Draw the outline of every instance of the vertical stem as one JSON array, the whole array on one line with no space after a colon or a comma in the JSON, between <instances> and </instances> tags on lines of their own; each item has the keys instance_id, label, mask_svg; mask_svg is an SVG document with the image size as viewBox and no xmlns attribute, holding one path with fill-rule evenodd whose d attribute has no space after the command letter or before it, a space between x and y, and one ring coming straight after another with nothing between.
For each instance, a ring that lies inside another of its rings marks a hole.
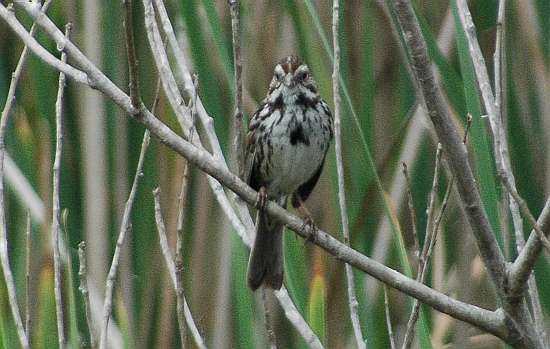
<instances>
[{"instance_id":1,"label":"vertical stem","mask_svg":"<svg viewBox=\"0 0 550 349\"><path fill-rule=\"evenodd\" d=\"M144 176L142 172L146 152L150 142L150 133L147 129L144 134L137 167L132 186L124 211L118 238L110 268L106 282L102 324L101 327L100 348L103 349L107 347L107 335L109 320L112 309L112 301L114 289L114 284L116 280L122 247L124 243L127 232L130 231L130 218L134 203L140 178Z\"/></svg>"},{"instance_id":2,"label":"vertical stem","mask_svg":"<svg viewBox=\"0 0 550 349\"><path fill-rule=\"evenodd\" d=\"M387 291L387 287L383 284L384 300L385 314L386 322L390 344L390 348L392 349L396 348L391 321L389 306L389 301Z\"/></svg>"},{"instance_id":3,"label":"vertical stem","mask_svg":"<svg viewBox=\"0 0 550 349\"><path fill-rule=\"evenodd\" d=\"M243 135L242 120L243 116L242 105L243 101L242 94L242 61L241 54L240 31L239 25L240 19L239 0L229 0L229 4L231 16L232 30L233 51L235 90L235 101L234 128L235 136L233 144L235 159L234 170L237 175L242 178L244 174L244 168Z\"/></svg>"},{"instance_id":4,"label":"vertical stem","mask_svg":"<svg viewBox=\"0 0 550 349\"><path fill-rule=\"evenodd\" d=\"M78 274L80 281L79 289L83 296L85 305L85 312L87 325L90 341L90 348L95 349L96 347L96 341L93 329L91 309L90 301L89 292L87 284L87 270L85 248L86 250L86 245L84 241L79 243L78 248L79 263L80 265Z\"/></svg>"},{"instance_id":5,"label":"vertical stem","mask_svg":"<svg viewBox=\"0 0 550 349\"><path fill-rule=\"evenodd\" d=\"M339 26L339 0L333 0L332 35L333 33L333 48L334 54L332 80L335 115L334 125L335 133L335 147L337 167L338 185L338 193L341 221L345 244L350 246L349 227L346 204L342 150L341 127L341 101L339 85L340 67ZM358 303L355 292L354 277L352 269L349 264L345 264L349 307L351 320L356 342L358 348L366 348L365 340L363 339L358 311Z\"/></svg>"},{"instance_id":6,"label":"vertical stem","mask_svg":"<svg viewBox=\"0 0 550 349\"><path fill-rule=\"evenodd\" d=\"M185 167L182 180L182 184L178 206L177 234L175 263L176 269L176 285L177 307L177 316L179 328L181 345L185 349L186 343L187 331L184 310L185 299L184 301L183 278L183 245L184 233L183 228L185 207L185 203L187 195L188 174L189 170L189 163L185 162Z\"/></svg>"},{"instance_id":7,"label":"vertical stem","mask_svg":"<svg viewBox=\"0 0 550 349\"><path fill-rule=\"evenodd\" d=\"M32 248L31 229L32 231L30 211L27 210L26 233L26 303L26 323L25 328L27 336L29 340L32 338L31 305L30 307L31 293L30 283L31 281L31 256Z\"/></svg>"},{"instance_id":8,"label":"vertical stem","mask_svg":"<svg viewBox=\"0 0 550 349\"><path fill-rule=\"evenodd\" d=\"M61 279L62 275L59 242L59 237L61 230L60 186L61 184L61 171L62 161L64 132L63 127L63 107L66 82L65 74L60 72L58 91L56 105L56 148L53 169L53 184L52 207L52 224L51 228L54 263L54 288L56 308L58 339L60 348L64 348L66 343L64 325L62 281ZM70 23L65 26L65 35L68 39L71 29ZM61 55L61 62L66 63L67 58L64 50Z\"/></svg>"},{"instance_id":9,"label":"vertical stem","mask_svg":"<svg viewBox=\"0 0 550 349\"><path fill-rule=\"evenodd\" d=\"M139 108L140 104L140 98L138 74L138 67L134 42L133 27L132 4L132 0L122 0L124 13L123 11L124 18L123 23L125 31L125 36L129 75L129 87L132 104L135 108Z\"/></svg>"}]
</instances>

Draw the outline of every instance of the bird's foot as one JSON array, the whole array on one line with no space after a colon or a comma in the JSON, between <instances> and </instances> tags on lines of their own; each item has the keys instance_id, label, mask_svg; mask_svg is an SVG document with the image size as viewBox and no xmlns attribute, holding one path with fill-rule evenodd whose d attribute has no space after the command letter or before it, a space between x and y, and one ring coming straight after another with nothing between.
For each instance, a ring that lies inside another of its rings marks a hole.
<instances>
[{"instance_id":1,"label":"bird's foot","mask_svg":"<svg viewBox=\"0 0 550 349\"><path fill-rule=\"evenodd\" d=\"M257 196L255 204L255 207L260 210L264 210L266 206L268 200L266 187L262 186L259 190Z\"/></svg>"},{"instance_id":2,"label":"bird's foot","mask_svg":"<svg viewBox=\"0 0 550 349\"><path fill-rule=\"evenodd\" d=\"M312 243L316 241L318 232L318 229L313 219L310 215L306 215L308 216L305 216L303 225L301 227L301 231L305 234L307 234L307 239L306 237L305 241L306 244L310 242Z\"/></svg>"}]
</instances>

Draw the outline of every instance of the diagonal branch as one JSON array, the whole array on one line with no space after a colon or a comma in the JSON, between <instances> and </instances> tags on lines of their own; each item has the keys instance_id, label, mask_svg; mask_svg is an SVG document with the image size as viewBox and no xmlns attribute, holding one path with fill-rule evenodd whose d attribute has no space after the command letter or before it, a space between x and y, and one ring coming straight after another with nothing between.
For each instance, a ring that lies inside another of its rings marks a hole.
<instances>
[{"instance_id":1,"label":"diagonal branch","mask_svg":"<svg viewBox=\"0 0 550 349\"><path fill-rule=\"evenodd\" d=\"M166 229L160 206L160 188L153 189L155 218L158 232L161 249L171 281L176 292L181 292L181 296L183 301L184 313L190 330L195 340L197 346L201 349L206 348L206 345L198 330L190 312L187 302L183 294L182 289L178 289L177 271L176 266L168 245L166 234Z\"/></svg>"},{"instance_id":2,"label":"diagonal branch","mask_svg":"<svg viewBox=\"0 0 550 349\"><path fill-rule=\"evenodd\" d=\"M472 170L468 161L466 149L460 138L451 118L449 109L437 84L432 71L425 41L423 37L411 3L406 0L394 0L395 10L401 29L405 34L406 42L416 77L430 117L434 125L435 130L446 154L451 169L456 179L458 191L470 225L474 234L482 258L497 289L501 289L506 273L505 260L500 250L482 204L480 196Z\"/></svg>"}]
</instances>

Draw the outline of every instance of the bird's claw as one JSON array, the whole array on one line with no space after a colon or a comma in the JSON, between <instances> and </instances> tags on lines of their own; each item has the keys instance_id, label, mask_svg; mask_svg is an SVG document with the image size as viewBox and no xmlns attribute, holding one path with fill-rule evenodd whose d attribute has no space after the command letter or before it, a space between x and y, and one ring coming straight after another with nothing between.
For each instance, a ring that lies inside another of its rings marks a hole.
<instances>
[{"instance_id":1,"label":"bird's claw","mask_svg":"<svg viewBox=\"0 0 550 349\"><path fill-rule=\"evenodd\" d=\"M308 235L306 239L305 238L305 243L311 242L315 241L317 237L318 229L316 225L311 216L308 216L304 218L304 222L302 226L301 225L301 230L303 233Z\"/></svg>"},{"instance_id":2,"label":"bird's claw","mask_svg":"<svg viewBox=\"0 0 550 349\"><path fill-rule=\"evenodd\" d=\"M267 197L267 193L266 188L262 186L259 190L257 196L255 204L255 207L260 210L264 210L266 206L268 198Z\"/></svg>"}]
</instances>

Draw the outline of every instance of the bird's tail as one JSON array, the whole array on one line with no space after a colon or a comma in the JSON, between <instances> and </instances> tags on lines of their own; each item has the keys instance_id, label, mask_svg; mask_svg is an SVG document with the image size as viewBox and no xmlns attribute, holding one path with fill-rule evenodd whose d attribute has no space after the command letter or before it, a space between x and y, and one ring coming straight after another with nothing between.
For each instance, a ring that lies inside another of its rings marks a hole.
<instances>
[{"instance_id":1,"label":"bird's tail","mask_svg":"<svg viewBox=\"0 0 550 349\"><path fill-rule=\"evenodd\" d=\"M268 287L277 290L281 288L283 281L284 264L283 249L283 233L284 225L278 222L273 218L259 210L256 222L256 237L252 248L248 265L248 284L251 289L255 290L263 284Z\"/></svg>"}]
</instances>

